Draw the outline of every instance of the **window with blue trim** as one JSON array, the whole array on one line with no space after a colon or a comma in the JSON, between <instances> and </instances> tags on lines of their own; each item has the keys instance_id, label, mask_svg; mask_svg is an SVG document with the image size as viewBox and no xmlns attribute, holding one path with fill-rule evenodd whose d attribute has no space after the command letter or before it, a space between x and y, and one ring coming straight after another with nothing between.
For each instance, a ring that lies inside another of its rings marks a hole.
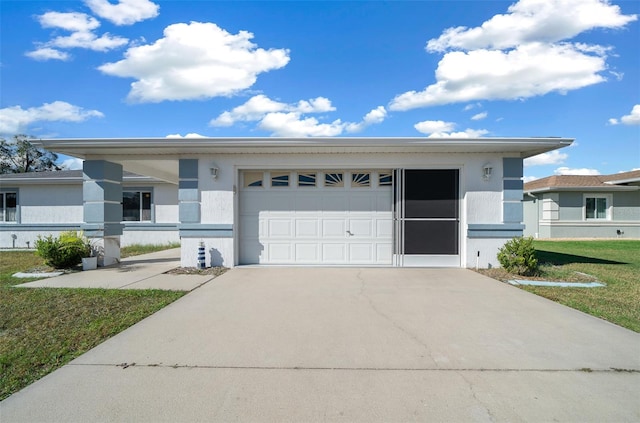
<instances>
[{"instance_id":1,"label":"window with blue trim","mask_svg":"<svg viewBox=\"0 0 640 423\"><path fill-rule=\"evenodd\" d=\"M151 222L151 191L123 191L123 221L144 222Z\"/></svg>"},{"instance_id":2,"label":"window with blue trim","mask_svg":"<svg viewBox=\"0 0 640 423\"><path fill-rule=\"evenodd\" d=\"M8 192L0 192L0 207L2 215L1 218L1 222L17 222L17 192Z\"/></svg>"}]
</instances>

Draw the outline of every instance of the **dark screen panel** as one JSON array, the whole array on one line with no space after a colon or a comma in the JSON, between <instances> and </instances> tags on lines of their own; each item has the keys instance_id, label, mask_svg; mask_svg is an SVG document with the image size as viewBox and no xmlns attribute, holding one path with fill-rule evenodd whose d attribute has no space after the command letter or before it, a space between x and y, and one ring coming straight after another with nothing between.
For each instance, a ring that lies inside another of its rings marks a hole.
<instances>
[{"instance_id":1,"label":"dark screen panel","mask_svg":"<svg viewBox=\"0 0 640 423\"><path fill-rule=\"evenodd\" d=\"M404 254L425 255L429 254L436 255L454 255L458 254L458 221L405 221L404 242Z\"/></svg>"},{"instance_id":2,"label":"dark screen panel","mask_svg":"<svg viewBox=\"0 0 640 423\"><path fill-rule=\"evenodd\" d=\"M405 189L404 193L405 207L405 218L458 218L458 170L454 169L440 169L436 170L405 170Z\"/></svg>"}]
</instances>

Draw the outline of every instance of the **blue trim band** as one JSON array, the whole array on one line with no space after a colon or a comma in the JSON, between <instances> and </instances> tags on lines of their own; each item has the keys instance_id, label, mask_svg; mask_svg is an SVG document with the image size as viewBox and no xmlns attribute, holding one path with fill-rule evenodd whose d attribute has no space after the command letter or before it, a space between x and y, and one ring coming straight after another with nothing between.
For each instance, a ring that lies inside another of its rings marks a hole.
<instances>
[{"instance_id":1,"label":"blue trim band","mask_svg":"<svg viewBox=\"0 0 640 423\"><path fill-rule=\"evenodd\" d=\"M467 238L510 238L522 236L525 225L521 224L468 224L467 233Z\"/></svg>"},{"instance_id":2,"label":"blue trim band","mask_svg":"<svg viewBox=\"0 0 640 423\"><path fill-rule=\"evenodd\" d=\"M179 236L182 238L233 238L233 224L181 224L178 226L179 232Z\"/></svg>"},{"instance_id":3,"label":"blue trim band","mask_svg":"<svg viewBox=\"0 0 640 423\"><path fill-rule=\"evenodd\" d=\"M4 232L10 232L14 231L18 232L33 231L82 231L82 223L72 224L74 223L48 224L13 224L0 224L0 230Z\"/></svg>"},{"instance_id":4,"label":"blue trim band","mask_svg":"<svg viewBox=\"0 0 640 423\"><path fill-rule=\"evenodd\" d=\"M131 231L178 231L178 224L174 223L143 223L129 222L125 222L124 232Z\"/></svg>"}]
</instances>

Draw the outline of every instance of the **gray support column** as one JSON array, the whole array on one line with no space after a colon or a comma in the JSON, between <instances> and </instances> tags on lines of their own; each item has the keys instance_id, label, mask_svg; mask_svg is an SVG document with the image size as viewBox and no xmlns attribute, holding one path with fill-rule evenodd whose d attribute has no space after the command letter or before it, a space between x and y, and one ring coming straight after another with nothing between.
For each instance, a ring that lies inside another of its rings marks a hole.
<instances>
[{"instance_id":1,"label":"gray support column","mask_svg":"<svg viewBox=\"0 0 640 423\"><path fill-rule=\"evenodd\" d=\"M523 219L523 207L522 203L523 195L523 160L520 158L503 158L503 223L522 223Z\"/></svg>"},{"instance_id":2,"label":"gray support column","mask_svg":"<svg viewBox=\"0 0 640 423\"><path fill-rule=\"evenodd\" d=\"M123 233L122 214L122 178L123 170L121 165L103 160L85 160L83 166L83 213L84 217L82 227L85 234L91 241L93 246L98 252L98 265L107 266L120 261L120 237Z\"/></svg>"},{"instance_id":3,"label":"gray support column","mask_svg":"<svg viewBox=\"0 0 640 423\"><path fill-rule=\"evenodd\" d=\"M179 220L181 225L187 224L199 224L201 219L200 208L200 202L198 184L198 159L179 159L179 191L178 195L179 203Z\"/></svg>"}]
</instances>

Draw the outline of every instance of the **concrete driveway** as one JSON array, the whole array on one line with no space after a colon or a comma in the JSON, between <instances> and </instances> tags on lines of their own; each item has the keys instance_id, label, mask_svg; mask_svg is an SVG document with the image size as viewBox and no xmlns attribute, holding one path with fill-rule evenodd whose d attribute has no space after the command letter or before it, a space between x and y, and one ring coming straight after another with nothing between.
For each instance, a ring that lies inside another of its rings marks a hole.
<instances>
[{"instance_id":1,"label":"concrete driveway","mask_svg":"<svg viewBox=\"0 0 640 423\"><path fill-rule=\"evenodd\" d=\"M313 268L236 268L190 293L183 298L1 403L1 422L34 421L136 421L285 421L300 422L323 421L640 421L640 335L477 274L463 269Z\"/></svg>"}]
</instances>

